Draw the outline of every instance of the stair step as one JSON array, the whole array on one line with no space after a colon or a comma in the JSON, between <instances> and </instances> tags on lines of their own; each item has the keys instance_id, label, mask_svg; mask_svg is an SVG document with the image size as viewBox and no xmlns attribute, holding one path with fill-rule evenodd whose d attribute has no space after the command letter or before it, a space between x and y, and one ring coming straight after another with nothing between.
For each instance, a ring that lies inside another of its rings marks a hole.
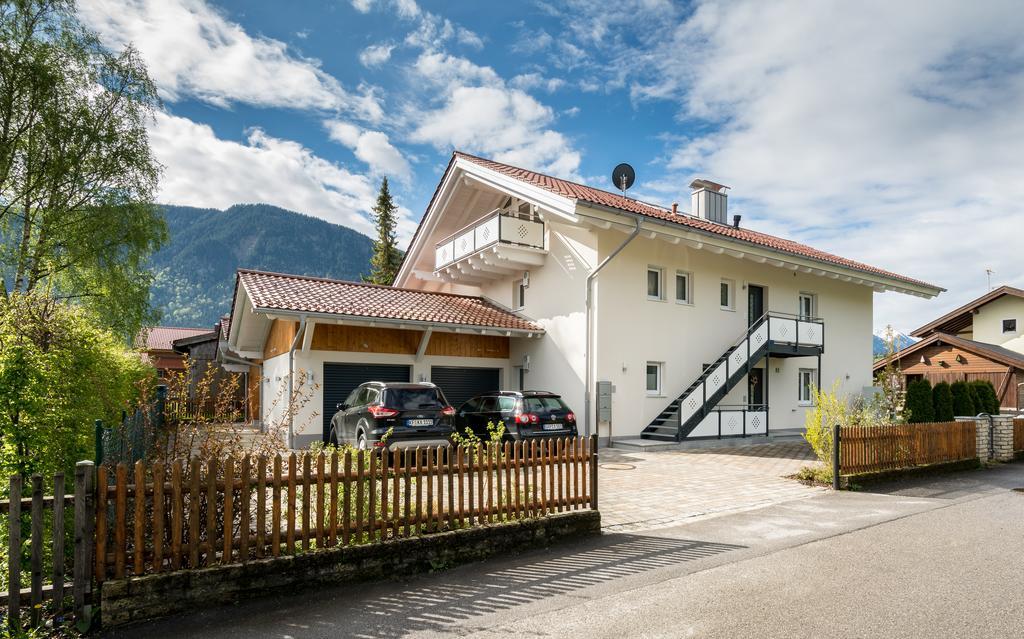
<instances>
[{"instance_id":1,"label":"stair step","mask_svg":"<svg viewBox=\"0 0 1024 639\"><path fill-rule=\"evenodd\" d=\"M676 440L675 436L663 435L651 433L641 433L640 438L643 439L661 441L671 442L675 442Z\"/></svg>"}]
</instances>

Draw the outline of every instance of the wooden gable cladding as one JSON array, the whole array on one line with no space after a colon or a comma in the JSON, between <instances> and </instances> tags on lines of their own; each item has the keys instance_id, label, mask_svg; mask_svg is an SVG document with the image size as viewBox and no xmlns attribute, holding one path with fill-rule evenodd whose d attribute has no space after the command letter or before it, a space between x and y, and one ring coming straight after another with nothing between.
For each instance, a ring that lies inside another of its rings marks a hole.
<instances>
[{"instance_id":1,"label":"wooden gable cladding","mask_svg":"<svg viewBox=\"0 0 1024 639\"><path fill-rule=\"evenodd\" d=\"M264 360L283 354L288 352L294 339L298 325L298 321L288 321L275 319L272 323L266 340L264 346Z\"/></svg>"},{"instance_id":2,"label":"wooden gable cladding","mask_svg":"<svg viewBox=\"0 0 1024 639\"><path fill-rule=\"evenodd\" d=\"M327 324L317 324L314 331L311 347L314 350L381 353L415 355L424 331ZM433 356L474 357L507 359L509 355L509 338L504 336L433 332L425 354Z\"/></svg>"},{"instance_id":3,"label":"wooden gable cladding","mask_svg":"<svg viewBox=\"0 0 1024 639\"><path fill-rule=\"evenodd\" d=\"M992 361L984 357L953 346L942 344L934 344L906 356L900 362L900 368L904 374L913 375L919 375L945 373L1004 373L1009 369L1006 365ZM922 357L926 358L924 363L920 362Z\"/></svg>"}]
</instances>

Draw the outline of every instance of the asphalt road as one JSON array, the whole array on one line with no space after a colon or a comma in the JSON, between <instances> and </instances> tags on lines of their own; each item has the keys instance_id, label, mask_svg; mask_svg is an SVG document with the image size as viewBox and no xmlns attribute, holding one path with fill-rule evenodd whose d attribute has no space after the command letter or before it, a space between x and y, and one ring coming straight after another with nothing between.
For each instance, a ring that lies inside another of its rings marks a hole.
<instances>
[{"instance_id":1,"label":"asphalt road","mask_svg":"<svg viewBox=\"0 0 1024 639\"><path fill-rule=\"evenodd\" d=\"M109 635L120 637L426 637L456 635L488 637L961 637L1024 637L1024 491L1024 462L994 469L885 486L869 492L830 493L756 510L710 518L648 533L606 534L600 538L397 582L306 591L146 624Z\"/></svg>"}]
</instances>

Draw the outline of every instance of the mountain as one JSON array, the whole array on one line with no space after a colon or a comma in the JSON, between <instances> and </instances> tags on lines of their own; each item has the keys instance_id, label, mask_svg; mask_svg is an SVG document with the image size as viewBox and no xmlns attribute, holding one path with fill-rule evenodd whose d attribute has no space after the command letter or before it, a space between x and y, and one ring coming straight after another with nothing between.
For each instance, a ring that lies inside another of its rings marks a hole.
<instances>
[{"instance_id":1,"label":"mountain","mask_svg":"<svg viewBox=\"0 0 1024 639\"><path fill-rule=\"evenodd\" d=\"M884 356L888 353L885 338L876 333L873 337L873 356L876 358ZM898 351L916 343L916 339L901 333L894 333L893 338L894 348Z\"/></svg>"},{"instance_id":2,"label":"mountain","mask_svg":"<svg viewBox=\"0 0 1024 639\"><path fill-rule=\"evenodd\" d=\"M266 204L241 204L222 210L168 205L163 207L170 237L168 243L151 258L156 280L151 290L151 301L162 313L161 324L174 326L213 326L220 316L229 312L237 267L360 281L362 275L368 273L372 247L371 239L349 228Z\"/></svg>"}]
</instances>

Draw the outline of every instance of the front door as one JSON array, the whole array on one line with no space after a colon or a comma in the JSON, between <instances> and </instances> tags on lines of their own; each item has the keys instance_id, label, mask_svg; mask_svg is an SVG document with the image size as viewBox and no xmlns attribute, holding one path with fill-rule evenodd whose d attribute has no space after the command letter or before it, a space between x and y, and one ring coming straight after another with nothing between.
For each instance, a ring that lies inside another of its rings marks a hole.
<instances>
[{"instance_id":1,"label":"front door","mask_svg":"<svg viewBox=\"0 0 1024 639\"><path fill-rule=\"evenodd\" d=\"M756 285L748 285L748 325L753 325L756 321L762 317L765 311L765 291L764 287Z\"/></svg>"},{"instance_id":2,"label":"front door","mask_svg":"<svg viewBox=\"0 0 1024 639\"><path fill-rule=\"evenodd\" d=\"M749 405L764 405L764 368L754 368L750 370L748 378L748 391Z\"/></svg>"}]
</instances>

